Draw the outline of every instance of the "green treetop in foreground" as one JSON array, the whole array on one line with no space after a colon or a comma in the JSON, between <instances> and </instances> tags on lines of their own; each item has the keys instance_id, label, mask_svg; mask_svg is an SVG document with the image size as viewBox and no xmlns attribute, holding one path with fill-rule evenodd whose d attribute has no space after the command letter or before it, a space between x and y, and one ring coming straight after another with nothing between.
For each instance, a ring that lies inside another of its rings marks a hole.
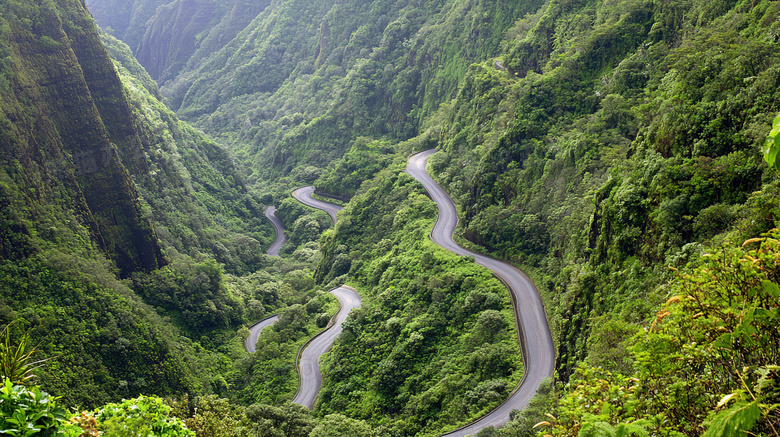
<instances>
[{"instance_id":1,"label":"green treetop in foreground","mask_svg":"<svg viewBox=\"0 0 780 437\"><path fill-rule=\"evenodd\" d=\"M626 342L634 372L622 375L591 367L579 367L569 382L568 394L560 403L554 419L540 423L538 427L554 436L639 435L700 436L777 435L780 428L780 368L777 364L780 350L780 233L775 229L767 237L747 240L741 247L728 247L703 254L697 266L688 272L680 272L669 286L669 299L646 328Z\"/></svg>"}]
</instances>

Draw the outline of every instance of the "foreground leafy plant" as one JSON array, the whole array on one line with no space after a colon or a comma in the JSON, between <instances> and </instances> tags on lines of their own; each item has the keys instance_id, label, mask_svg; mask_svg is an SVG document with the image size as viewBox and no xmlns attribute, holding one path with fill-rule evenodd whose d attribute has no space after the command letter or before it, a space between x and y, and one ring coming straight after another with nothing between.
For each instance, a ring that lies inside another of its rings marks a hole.
<instances>
[{"instance_id":1,"label":"foreground leafy plant","mask_svg":"<svg viewBox=\"0 0 780 437\"><path fill-rule=\"evenodd\" d=\"M50 396L36 387L27 388L21 385L16 385L6 377L4 385L0 391L0 435L17 436L22 437L36 435L59 437L79 436L82 432L81 428L69 423L70 413L58 405L57 399Z\"/></svg>"},{"instance_id":2,"label":"foreground leafy plant","mask_svg":"<svg viewBox=\"0 0 780 437\"><path fill-rule=\"evenodd\" d=\"M780 353L780 234L776 229L763 238L750 239L740 247L716 249L702 255L700 264L695 270L680 274L671 285L672 296L651 321L651 325L633 338L630 348L634 374L621 375L590 367L579 367L570 381L568 394L560 401L556 418L539 424L540 429L549 425L554 436L621 435L646 435L726 437L753 435L780 436L780 368L777 364Z\"/></svg>"},{"instance_id":3,"label":"foreground leafy plant","mask_svg":"<svg viewBox=\"0 0 780 437\"><path fill-rule=\"evenodd\" d=\"M763 149L764 159L771 168L775 169L775 171L780 171L780 160L777 159L780 151L780 115L775 118L772 124L772 128L768 136L765 141Z\"/></svg>"},{"instance_id":4,"label":"foreground leafy plant","mask_svg":"<svg viewBox=\"0 0 780 437\"><path fill-rule=\"evenodd\" d=\"M716 408L727 407L713 418L707 431L703 436L708 437L734 437L744 435L743 430L752 430L762 418L767 418L766 425L775 436L779 435L776 426L777 419L772 420L772 414L776 412L780 406L777 402L780 391L780 381L777 377L780 366L770 365L756 369L755 374L760 377L752 389L746 385L741 389L735 391L723 397ZM734 399L734 404L730 407L726 406ZM740 375L740 379L744 382L744 379Z\"/></svg>"}]
</instances>

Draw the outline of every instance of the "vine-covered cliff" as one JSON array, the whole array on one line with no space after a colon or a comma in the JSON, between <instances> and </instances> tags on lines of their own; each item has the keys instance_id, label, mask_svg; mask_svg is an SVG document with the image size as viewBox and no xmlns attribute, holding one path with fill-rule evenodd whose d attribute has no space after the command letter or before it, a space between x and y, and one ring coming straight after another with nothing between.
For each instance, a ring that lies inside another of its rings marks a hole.
<instances>
[{"instance_id":1,"label":"vine-covered cliff","mask_svg":"<svg viewBox=\"0 0 780 437\"><path fill-rule=\"evenodd\" d=\"M229 42L269 5L269 0L250 1L238 0L227 2L211 0L144 0L134 1L88 0L87 4L93 16L102 27L130 46L138 60L152 77L162 84L176 79L185 68L193 69L206 57Z\"/></svg>"},{"instance_id":2,"label":"vine-covered cliff","mask_svg":"<svg viewBox=\"0 0 780 437\"><path fill-rule=\"evenodd\" d=\"M268 302L251 287L228 291L224 270L241 275L264 267L263 244L272 238L272 229L264 222L258 198L250 193L228 152L182 122L158 100L159 90L122 43L104 35L106 46L81 0L40 1L9 1L0 5L0 249L0 325L7 326L13 343L27 331L39 349L38 358L49 358L36 379L50 393L65 397L66 404L90 407L147 392L161 395L204 394L223 387L217 356L191 340L207 333L230 341L240 325L264 312ZM252 311L245 313L249 300L253 300Z\"/></svg>"},{"instance_id":3,"label":"vine-covered cliff","mask_svg":"<svg viewBox=\"0 0 780 437\"><path fill-rule=\"evenodd\" d=\"M138 269L151 270L166 264L148 219L142 218L137 194L129 173L142 174L148 171L143 147L121 84L91 19L80 2L61 1L30 5L14 2L5 4L2 24L3 56L1 99L3 123L2 152L3 170L15 186L4 195L6 203L11 204L18 215L15 221L29 233L40 233L40 223L34 222L37 209L54 204L66 211L76 211L81 224L90 230L90 236L117 264L125 275ZM15 246L15 242L3 239L4 252Z\"/></svg>"},{"instance_id":4,"label":"vine-covered cliff","mask_svg":"<svg viewBox=\"0 0 780 437\"><path fill-rule=\"evenodd\" d=\"M297 348L334 309L314 282L339 286L346 279L365 295L364 306L348 318L343 335L323 362L325 385L314 413L259 407L232 410L276 423L302 423L301 434L322 435L336 421L359 435L431 435L477 417L502 401L522 374L509 297L501 284L470 261L433 247L425 235L435 216L434 206L402 167L411 152L436 147L430 169L459 206L459 243L521 266L534 280L546 304L557 348L557 383L543 383L537 399L502 431L485 431L488 435L533 436L535 424L554 435L626 434L723 435L736 428L765 435L777 422L777 270L778 178L761 160L761 147L778 106L780 2L767 0L485 1L291 1L220 3L198 0L138 1L116 9L118 23L144 22L114 33L130 42L161 83L162 93L119 41L105 37L124 85L118 85L78 1L14 1L3 4L1 81L2 123L0 318L55 333L62 343L46 343L48 354L63 352L42 382L80 401L97 392L101 401L129 393L217 393L239 403L285 403L295 390L294 358ZM305 182L349 200L332 232L327 215L309 212L286 193ZM258 253L271 234L260 213L261 204L274 201L291 234L282 258L271 260ZM244 356L236 334L240 326L277 309L286 313L261 339L256 356ZM182 116L228 145L239 161L164 107L160 95ZM108 255L132 281L117 281ZM146 241L154 251L153 263L142 264ZM116 2L92 0L97 15ZM149 356L150 371L137 371ZM72 390L64 383L82 379Z\"/></svg>"}]
</instances>

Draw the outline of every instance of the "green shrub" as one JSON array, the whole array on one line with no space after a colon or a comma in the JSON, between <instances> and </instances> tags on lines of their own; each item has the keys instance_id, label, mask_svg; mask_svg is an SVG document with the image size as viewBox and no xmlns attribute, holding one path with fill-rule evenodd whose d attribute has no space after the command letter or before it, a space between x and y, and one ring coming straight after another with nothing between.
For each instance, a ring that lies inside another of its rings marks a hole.
<instances>
[{"instance_id":1,"label":"green shrub","mask_svg":"<svg viewBox=\"0 0 780 437\"><path fill-rule=\"evenodd\" d=\"M80 436L81 428L69 423L70 413L58 405L56 399L43 392L37 387L27 388L21 385L15 385L6 377L4 386L0 391L0 435L15 436L30 436L34 435L64 437L69 436Z\"/></svg>"},{"instance_id":2,"label":"green shrub","mask_svg":"<svg viewBox=\"0 0 780 437\"><path fill-rule=\"evenodd\" d=\"M159 397L148 397L142 396L137 398L117 403L108 404L96 412L96 418L98 422L98 427L102 434L119 437L128 436L169 436L173 437L186 436L195 436L195 433L187 429L186 425L179 419L170 415L172 409L163 403Z\"/></svg>"},{"instance_id":3,"label":"green shrub","mask_svg":"<svg viewBox=\"0 0 780 437\"><path fill-rule=\"evenodd\" d=\"M319 314L316 319L316 323L317 327L322 328L326 327L328 323L330 320L330 316L328 313L324 312L324 313Z\"/></svg>"},{"instance_id":4,"label":"green shrub","mask_svg":"<svg viewBox=\"0 0 780 437\"><path fill-rule=\"evenodd\" d=\"M45 35L40 37L40 42L42 47L47 51L53 52L61 49L63 45L59 42Z\"/></svg>"}]
</instances>

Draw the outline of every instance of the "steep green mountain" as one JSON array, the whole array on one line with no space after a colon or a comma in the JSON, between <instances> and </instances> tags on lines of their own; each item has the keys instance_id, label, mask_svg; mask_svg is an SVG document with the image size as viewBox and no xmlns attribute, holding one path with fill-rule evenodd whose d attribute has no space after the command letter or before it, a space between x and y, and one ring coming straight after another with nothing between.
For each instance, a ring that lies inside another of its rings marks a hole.
<instances>
[{"instance_id":1,"label":"steep green mountain","mask_svg":"<svg viewBox=\"0 0 780 437\"><path fill-rule=\"evenodd\" d=\"M506 30L518 18L540 6L541 2L428 1L424 2L315 2L302 0L293 2L273 2L231 41L222 41L221 49L208 56L194 55L187 67L175 79L164 83L163 92L180 115L227 144L257 173L249 180L267 183L268 177L286 176L299 164L322 166L346 152L350 141L361 135L407 138L415 135L422 120L455 94L460 80L471 63L495 54Z\"/></svg>"},{"instance_id":2,"label":"steep green mountain","mask_svg":"<svg viewBox=\"0 0 780 437\"><path fill-rule=\"evenodd\" d=\"M538 14L519 24L529 30L506 45L505 73L488 64L473 66L441 129L440 145L446 152L433 167L459 202L463 212L463 237L498 255L533 267L544 281L539 284L549 297L550 320L559 332L559 370L564 380L578 362L587 359L611 368L622 364L605 362L596 352L601 346L587 342L589 333L607 335L600 329L616 329L604 321L639 323L663 297L648 292L664 279L666 266L682 266L698 246L690 243L721 240L717 235L736 226L743 240L773 228L776 220L776 180L760 158L761 146L778 106L776 92L778 58L773 33L779 24L776 2L663 2L635 1L615 9L611 3L553 2Z\"/></svg>"},{"instance_id":3,"label":"steep green mountain","mask_svg":"<svg viewBox=\"0 0 780 437\"><path fill-rule=\"evenodd\" d=\"M502 401L522 375L508 295L498 282L470 260L445 253L426 239L436 211L418 184L401 169L412 151L438 147L430 167L461 209L460 242L525 268L541 290L558 347L557 383L544 384L537 399L502 431L484 430L485 435L528 435L540 432L558 435L728 435L734 429L769 435L777 419L777 234L740 244L777 226L779 212L777 175L761 161L761 146L777 111L779 2L766 0L483 1L276 2L230 22L225 5L191 1L170 2L149 15L149 48L170 44L147 58L166 79L161 93L118 41L105 37L124 85L118 79L81 4L70 0L33 4L16 0L2 5L0 91L3 157L2 320L57 335L42 348L54 358L41 383L77 403L103 402L144 392L164 394L215 393L241 403L285 403L295 390L294 353L333 305L320 290L347 280L364 294L364 307L348 320L342 337L323 361L326 381L313 418L295 409L260 406L234 408L240 423L300 424L299 434L325 435L331 423L381 435L432 435L474 419ZM318 238L328 221L285 196L303 181L350 200L337 226ZM272 236L259 211L274 198L293 236L286 257L274 261L258 254ZM281 310L285 321L265 334L254 357L241 353L241 324ZM163 94L180 115L229 146L242 165L160 103ZM129 3L139 15L151 3ZM196 415L180 406L178 412L193 421Z\"/></svg>"},{"instance_id":4,"label":"steep green mountain","mask_svg":"<svg viewBox=\"0 0 780 437\"><path fill-rule=\"evenodd\" d=\"M255 1L235 0L231 3L218 1L185 1L173 2L158 9L153 17L147 24L147 30L136 51L136 57L153 77L162 84L175 79L186 66L196 65L206 57L223 46L243 30L256 15L268 6L269 1Z\"/></svg>"},{"instance_id":5,"label":"steep green mountain","mask_svg":"<svg viewBox=\"0 0 780 437\"><path fill-rule=\"evenodd\" d=\"M155 14L158 7L168 4L172 0L110 0L102 1L88 0L86 4L91 14L102 28L107 29L127 44L134 50L139 46L146 32L146 24Z\"/></svg>"},{"instance_id":6,"label":"steep green mountain","mask_svg":"<svg viewBox=\"0 0 780 437\"><path fill-rule=\"evenodd\" d=\"M38 235L57 241L60 227L67 238L72 238L67 221L52 224L41 230L37 216L42 205L51 205L65 214L77 217L80 225L89 230L90 239L114 259L124 275L139 269L151 270L166 263L148 220L142 217L137 194L130 176L149 172L137 126L132 122L131 109L124 95L122 86L92 24L81 5L68 3L58 10L53 2L32 6L14 2L5 5L2 27L3 51L2 113L3 133L1 145L4 180L3 203L9 206L6 229L17 229L2 240L2 252L9 255L30 255L40 250L29 236Z\"/></svg>"},{"instance_id":7,"label":"steep green mountain","mask_svg":"<svg viewBox=\"0 0 780 437\"><path fill-rule=\"evenodd\" d=\"M173 352L174 337L163 322L128 289L126 281L118 281L115 275L154 269L167 263L151 225L144 215L131 175L140 175L149 171L140 135L122 86L93 25L81 2L64 1L36 3L4 2L0 22L3 57L0 95L2 170L3 228L0 282L3 324L16 320L15 329L26 327L34 330L46 355L55 358L41 375L41 382L54 392L68 394L71 403L91 404L147 390L163 393L180 392L198 384L180 354Z\"/></svg>"},{"instance_id":8,"label":"steep green mountain","mask_svg":"<svg viewBox=\"0 0 780 437\"><path fill-rule=\"evenodd\" d=\"M252 1L236 0L229 2L209 0L150 0L132 1L90 0L86 3L99 25L130 46L139 61L150 75L161 84L175 78L187 64L195 65L207 56L225 45L250 23L254 17L268 6L269 0Z\"/></svg>"},{"instance_id":9,"label":"steep green mountain","mask_svg":"<svg viewBox=\"0 0 780 437\"><path fill-rule=\"evenodd\" d=\"M261 197L250 191L230 155L222 148L193 128L177 119L174 113L158 100L159 93L155 84L133 57L126 45L104 33L103 42L111 54L123 83L129 91L129 100L135 111L134 115L143 133L143 138L148 147L146 154L151 170L134 178L138 190L148 207L156 231L170 257L175 258L176 251L196 259L202 253L222 263L227 271L238 274L255 272L263 263L262 251L275 237L263 217Z\"/></svg>"},{"instance_id":10,"label":"steep green mountain","mask_svg":"<svg viewBox=\"0 0 780 437\"><path fill-rule=\"evenodd\" d=\"M249 191L228 153L179 119L154 97L160 93L123 43L103 35L113 62L82 2L63 0L36 4L18 1L4 3L0 11L0 38L2 50L2 80L0 84L2 208L0 267L0 325L10 324L14 341L27 330L49 361L38 373L42 388L63 398L67 405L95 406L144 393L167 395L226 393L226 378L246 379L227 363L244 357L251 372L251 359L245 355L238 330L266 313L304 301L316 293L308 288L299 292L281 281L291 272L306 284L304 269L310 261L271 264L262 253L274 234L263 218L260 199ZM294 337L303 341L311 334L294 330Z\"/></svg>"}]
</instances>

